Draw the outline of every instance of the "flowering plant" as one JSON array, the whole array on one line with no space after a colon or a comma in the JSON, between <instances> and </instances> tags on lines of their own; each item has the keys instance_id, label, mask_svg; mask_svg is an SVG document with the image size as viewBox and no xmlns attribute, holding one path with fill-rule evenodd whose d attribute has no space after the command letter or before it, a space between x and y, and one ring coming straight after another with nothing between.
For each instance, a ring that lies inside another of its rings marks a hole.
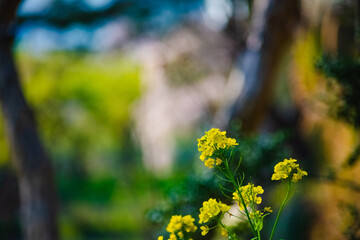
<instances>
[{"instance_id":1,"label":"flowering plant","mask_svg":"<svg viewBox=\"0 0 360 240\"><path fill-rule=\"evenodd\" d=\"M206 132L204 136L198 139L198 149L201 153L200 158L209 169L215 168L219 174L217 177L231 184L232 188L230 189L220 186L224 195L236 203L236 209L232 210L231 206L212 198L203 202L203 206L199 209L199 220L201 235L205 236L210 231L216 228L221 228L221 235L230 239L241 239L231 229L222 222L222 219L225 214L242 220L248 223L252 232L253 236L252 240L261 240L261 231L263 228L263 219L274 211L269 207L259 208L258 205L262 203L262 199L259 195L263 194L265 190L260 186L256 186L251 182L244 185L245 173L240 170L241 158L236 162L234 153L238 144L235 139L226 137L226 132L213 128ZM287 184L287 191L278 211L269 239L272 240L279 218L284 207L291 197L291 193L293 189L293 184L297 182L307 175L307 172L301 169L295 159L290 158L276 164L271 179L275 181L280 180ZM190 234L196 231L197 227L192 223L196 220L189 215L184 217L176 215L172 217L170 222L166 229L170 234L170 239L191 239ZM209 226L207 223L214 220L215 225ZM162 240L164 236L161 236L157 239ZM225 192L232 193L229 195Z\"/></svg>"}]
</instances>

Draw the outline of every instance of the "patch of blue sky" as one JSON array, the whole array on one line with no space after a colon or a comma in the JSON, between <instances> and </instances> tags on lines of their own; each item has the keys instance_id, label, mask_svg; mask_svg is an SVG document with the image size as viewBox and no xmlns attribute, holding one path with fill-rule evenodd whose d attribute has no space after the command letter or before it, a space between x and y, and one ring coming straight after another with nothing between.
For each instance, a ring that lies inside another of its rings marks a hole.
<instances>
[{"instance_id":1,"label":"patch of blue sky","mask_svg":"<svg viewBox=\"0 0 360 240\"><path fill-rule=\"evenodd\" d=\"M18 9L18 13L19 15L23 15L39 13L43 12L50 8L54 0L26 0L22 1Z\"/></svg>"}]
</instances>

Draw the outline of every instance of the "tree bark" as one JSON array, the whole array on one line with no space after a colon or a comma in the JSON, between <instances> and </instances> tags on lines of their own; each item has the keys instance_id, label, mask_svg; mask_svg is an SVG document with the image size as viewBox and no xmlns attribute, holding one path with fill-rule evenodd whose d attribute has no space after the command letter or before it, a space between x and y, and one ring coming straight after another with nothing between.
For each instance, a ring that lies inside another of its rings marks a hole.
<instances>
[{"instance_id":1,"label":"tree bark","mask_svg":"<svg viewBox=\"0 0 360 240\"><path fill-rule=\"evenodd\" d=\"M30 240L50 240L57 239L56 214L56 196L52 169L50 161L41 143L33 116L32 112L25 99L19 83L19 79L14 62L12 51L12 37L9 33L12 21L15 17L16 10L20 0L0 0L0 102L7 136L12 152L12 158L18 174L21 204L21 219L23 230L24 238Z\"/></svg>"}]
</instances>

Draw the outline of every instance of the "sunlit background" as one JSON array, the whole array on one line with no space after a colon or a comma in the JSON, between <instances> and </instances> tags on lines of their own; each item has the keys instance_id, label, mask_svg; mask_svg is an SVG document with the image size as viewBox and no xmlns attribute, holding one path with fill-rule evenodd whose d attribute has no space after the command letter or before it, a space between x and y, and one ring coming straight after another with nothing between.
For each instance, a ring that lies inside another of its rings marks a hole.
<instances>
[{"instance_id":1,"label":"sunlit background","mask_svg":"<svg viewBox=\"0 0 360 240\"><path fill-rule=\"evenodd\" d=\"M274 164L288 157L296 158L309 174L299 186L280 221L276 239L324 239L331 240L360 239L360 166L358 161L360 153L360 123L360 2L355 0L141 0L23 0L18 8L17 17L11 28L14 34L13 52L23 92L37 122L38 132L51 161L58 201L57 222L60 239L122 239L126 240L153 239L166 233L166 225L173 214L192 214L196 219L202 203L210 197L224 199L212 171L204 167L199 158L196 140L212 127L219 127L238 140L243 156L243 167L250 178L265 189L263 200L277 210L283 188L270 180ZM0 239L25 239L20 211L18 177L9 145L9 139L0 117ZM240 222L231 222L245 239L250 239L249 233ZM202 238L199 231L194 239L222 239L217 231ZM274 221L275 215L267 219L269 225ZM265 227L264 234L268 235L271 227Z\"/></svg>"}]
</instances>

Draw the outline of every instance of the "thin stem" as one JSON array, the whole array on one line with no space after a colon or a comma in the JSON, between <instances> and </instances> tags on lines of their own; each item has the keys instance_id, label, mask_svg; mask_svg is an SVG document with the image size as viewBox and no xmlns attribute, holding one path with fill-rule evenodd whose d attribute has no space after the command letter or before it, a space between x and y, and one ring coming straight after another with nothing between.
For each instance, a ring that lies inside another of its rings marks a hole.
<instances>
[{"instance_id":1,"label":"thin stem","mask_svg":"<svg viewBox=\"0 0 360 240\"><path fill-rule=\"evenodd\" d=\"M261 240L260 233L260 231L257 231L258 235L258 239L256 240Z\"/></svg>"},{"instance_id":2,"label":"thin stem","mask_svg":"<svg viewBox=\"0 0 360 240\"><path fill-rule=\"evenodd\" d=\"M239 219L245 221L247 221L247 219L243 218L233 214L231 214L231 216Z\"/></svg>"},{"instance_id":3,"label":"thin stem","mask_svg":"<svg viewBox=\"0 0 360 240\"><path fill-rule=\"evenodd\" d=\"M256 232L250 217L248 210L247 210L245 202L243 198L240 190L240 186L242 184L242 180L240 185L239 185L236 183L235 178L230 169L228 165L226 165L226 169L228 173L228 175L230 179L237 191L243 205L244 209L245 212L247 217L252 231L254 235L255 236L256 236Z\"/></svg>"},{"instance_id":4,"label":"thin stem","mask_svg":"<svg viewBox=\"0 0 360 240\"><path fill-rule=\"evenodd\" d=\"M235 238L240 240L241 239L227 227L219 220L217 220L218 226L219 224L222 228L227 229L225 230L229 233L227 234L230 235L234 237L235 237Z\"/></svg>"},{"instance_id":5,"label":"thin stem","mask_svg":"<svg viewBox=\"0 0 360 240\"><path fill-rule=\"evenodd\" d=\"M287 202L291 187L291 182L289 179L288 186L288 187L286 195L281 205L278 213L273 227L272 230L269 240L272 240L272 238L274 234L279 218L284 206L285 206L286 202Z\"/></svg>"}]
</instances>

